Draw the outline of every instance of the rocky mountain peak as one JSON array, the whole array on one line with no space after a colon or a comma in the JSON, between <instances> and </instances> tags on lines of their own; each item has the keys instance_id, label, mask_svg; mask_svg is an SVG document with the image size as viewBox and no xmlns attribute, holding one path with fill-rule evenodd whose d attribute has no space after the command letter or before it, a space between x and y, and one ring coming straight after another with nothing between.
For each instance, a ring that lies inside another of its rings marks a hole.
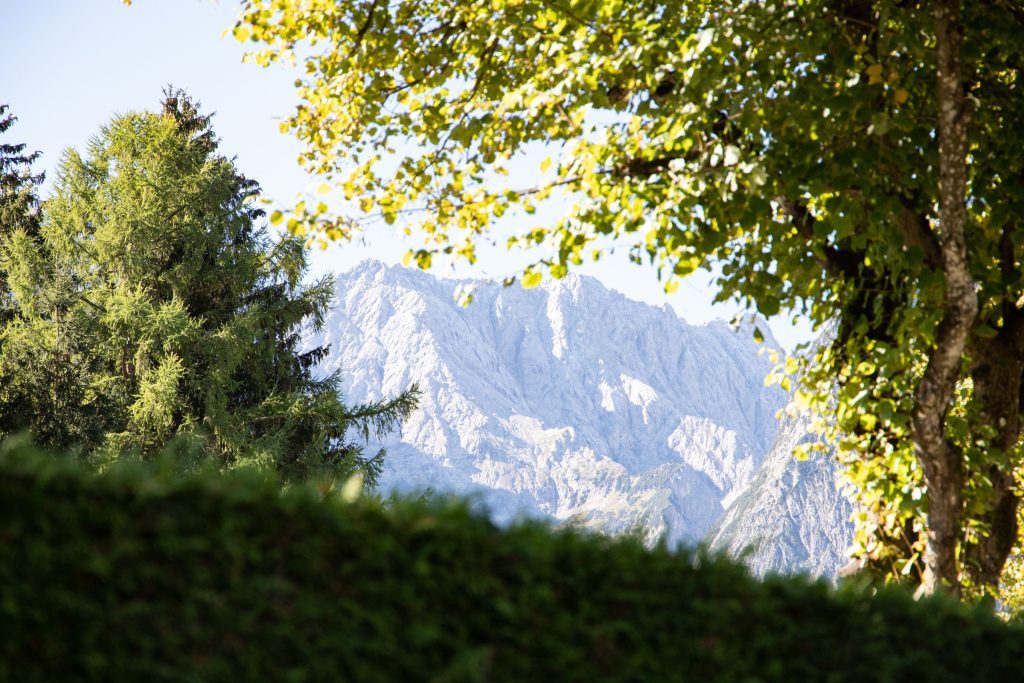
<instances>
[{"instance_id":1,"label":"rocky mountain peak","mask_svg":"<svg viewBox=\"0 0 1024 683\"><path fill-rule=\"evenodd\" d=\"M390 450L381 486L402 491L426 490L477 495L499 521L519 515L538 515L613 532L638 530L649 540L664 535L670 543L699 541L738 495L749 489L778 435L777 413L787 396L762 381L771 365L752 338L751 321L737 330L724 322L690 326L671 310L634 301L588 277L573 274L529 290L487 282L440 279L421 271L369 261L339 276L332 309L321 332L309 333L308 343L331 345L321 370L342 372L344 397L351 402L376 399L418 383L423 391L420 409L384 445ZM474 302L467 308L455 302L456 289L469 286L474 288ZM757 323L771 343L766 324Z\"/></svg>"}]
</instances>

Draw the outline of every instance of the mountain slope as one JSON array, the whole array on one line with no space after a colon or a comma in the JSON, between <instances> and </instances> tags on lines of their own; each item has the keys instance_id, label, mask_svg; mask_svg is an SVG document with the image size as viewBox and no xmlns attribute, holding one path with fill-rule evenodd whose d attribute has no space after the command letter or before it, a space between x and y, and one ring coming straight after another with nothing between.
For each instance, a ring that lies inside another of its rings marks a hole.
<instances>
[{"instance_id":1,"label":"mountain slope","mask_svg":"<svg viewBox=\"0 0 1024 683\"><path fill-rule=\"evenodd\" d=\"M769 572L800 572L831 577L847 562L846 551L852 541L852 502L842 494L839 479L839 465L831 451L813 454L803 462L791 456L795 447L811 438L808 434L809 416L797 413L782 420L776 440L762 467L748 487L734 501L708 534L707 540L712 548L742 558L755 574L763 575Z\"/></svg>"},{"instance_id":2,"label":"mountain slope","mask_svg":"<svg viewBox=\"0 0 1024 683\"><path fill-rule=\"evenodd\" d=\"M689 326L667 307L657 308L627 299L590 278L572 275L531 290L478 283L473 305L463 309L453 301L458 281L437 279L421 272L367 262L338 278L336 300L323 330L308 341L332 345L321 369L341 372L347 401L369 400L400 391L415 381L424 389L420 409L386 445L390 449L381 486L409 491L419 489L478 494L500 520L519 514L537 514L616 532L638 529L650 540L664 533L670 543L699 541L722 514L723 504L749 485L773 442L777 426L774 415L786 398L780 390L762 384L769 367L747 329L735 332L725 323Z\"/></svg>"}]
</instances>

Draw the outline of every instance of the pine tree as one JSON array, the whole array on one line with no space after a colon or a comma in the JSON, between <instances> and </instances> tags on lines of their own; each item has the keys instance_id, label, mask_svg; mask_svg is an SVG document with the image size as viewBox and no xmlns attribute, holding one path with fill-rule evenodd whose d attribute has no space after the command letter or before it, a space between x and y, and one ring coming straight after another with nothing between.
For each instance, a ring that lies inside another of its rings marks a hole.
<instances>
[{"instance_id":1,"label":"pine tree","mask_svg":"<svg viewBox=\"0 0 1024 683\"><path fill-rule=\"evenodd\" d=\"M44 179L44 173L33 174L30 167L41 156L39 151L26 153L26 143L12 144L0 143L0 232L7 234L20 227L33 235L38 232L38 202L37 189ZM18 118L9 113L9 105L0 105L0 135L6 134Z\"/></svg>"},{"instance_id":2,"label":"pine tree","mask_svg":"<svg viewBox=\"0 0 1024 683\"><path fill-rule=\"evenodd\" d=\"M315 366L328 349L301 350L301 325L320 326L334 286L330 277L303 286L307 266L302 241L289 235L272 241L255 202L259 185L239 174L232 161L220 154L209 120L183 92L167 90L162 113L132 113L114 118L89 144L86 155L70 150L61 161L54 196L45 204L39 242L23 229L6 239L0 264L10 269L18 317L3 332L11 349L0 364L0 409L6 396L35 402L30 430L44 445L77 446L99 462L133 453L150 456L176 439L227 467L246 465L275 470L285 480L327 473L341 477L359 469L371 483L379 471L381 454L366 458L357 441L346 437L352 427L365 434L390 430L416 406L416 387L388 401L349 408L339 400L339 376L316 377ZM72 430L65 426L70 417L83 427Z\"/></svg>"},{"instance_id":3,"label":"pine tree","mask_svg":"<svg viewBox=\"0 0 1024 683\"><path fill-rule=\"evenodd\" d=\"M11 234L16 230L21 229L34 238L38 234L39 218L39 206L37 189L44 179L44 173L32 174L31 166L41 156L39 151L26 153L26 143L10 144L0 142L0 237ZM0 269L0 322L9 319L10 313L8 309L10 294L6 282L6 274ZM16 117L9 113L9 105L0 105L0 135L6 134L16 121Z\"/></svg>"},{"instance_id":4,"label":"pine tree","mask_svg":"<svg viewBox=\"0 0 1024 683\"><path fill-rule=\"evenodd\" d=\"M68 410L64 424L33 417L40 398L34 393L44 387L48 389L47 400L53 406L67 403L66 389L76 368L82 367L74 350L67 346L68 335L35 338L39 325L25 325L19 318L11 279L21 283L21 288L38 287L41 283L22 276L37 272L43 261L40 237L40 207L37 190L45 175L32 173L31 166L40 156L40 152L26 152L26 143L0 143L0 246L14 238L30 247L19 259L0 259L0 367L20 367L22 371L17 377L9 377L0 371L0 434L19 432L36 423L41 438L48 443L64 445L89 440L82 434L69 435L62 433L65 426L73 431L83 423L78 414ZM36 291L35 307L46 307L48 317L60 316L59 284L55 282L46 292ZM0 135L8 133L17 119L10 113L8 105L0 105ZM38 343L26 344L27 339Z\"/></svg>"}]
</instances>

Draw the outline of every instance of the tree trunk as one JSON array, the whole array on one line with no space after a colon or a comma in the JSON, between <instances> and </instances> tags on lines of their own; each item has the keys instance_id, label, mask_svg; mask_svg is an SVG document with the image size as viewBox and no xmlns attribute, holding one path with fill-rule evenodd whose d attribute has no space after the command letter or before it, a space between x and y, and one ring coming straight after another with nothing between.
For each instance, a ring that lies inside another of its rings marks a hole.
<instances>
[{"instance_id":1,"label":"tree trunk","mask_svg":"<svg viewBox=\"0 0 1024 683\"><path fill-rule=\"evenodd\" d=\"M1024 374L1024 313L1012 303L1006 302L1003 308L1003 326L997 338L977 343L972 350L972 376L974 380L974 399L982 406L982 420L997 431L989 446L1005 454L1011 452L1017 445L1020 434L1021 379ZM968 565L975 583L982 586L997 586L1004 565L1018 536L1017 512L1019 497L1015 491L1015 478L1009 462L993 462L987 466L985 474L991 482L994 494L992 504L982 518L988 533L969 548ZM1006 271L1013 269L1013 252L1008 229L1004 231L1006 247L1003 259Z\"/></svg>"},{"instance_id":2,"label":"tree trunk","mask_svg":"<svg viewBox=\"0 0 1024 683\"><path fill-rule=\"evenodd\" d=\"M977 311L977 299L969 268L964 233L966 218L966 107L961 75L960 50L962 39L959 0L937 0L934 7L937 57L939 168L939 234L945 282L944 316L936 331L935 346L929 356L927 367L916 392L911 432L917 456L922 466L928 490L928 526L922 592L933 593L942 586L957 595L960 587L957 552L960 536L964 478L962 453L946 439L944 431L945 418L960 374L963 355Z\"/></svg>"}]
</instances>

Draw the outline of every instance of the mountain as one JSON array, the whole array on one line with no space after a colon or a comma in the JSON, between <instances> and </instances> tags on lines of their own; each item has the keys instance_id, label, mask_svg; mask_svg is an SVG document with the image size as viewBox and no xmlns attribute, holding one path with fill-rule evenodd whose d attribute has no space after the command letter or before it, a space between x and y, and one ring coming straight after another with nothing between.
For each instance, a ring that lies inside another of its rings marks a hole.
<instances>
[{"instance_id":1,"label":"mountain","mask_svg":"<svg viewBox=\"0 0 1024 683\"><path fill-rule=\"evenodd\" d=\"M804 432L803 423L789 421L781 429L775 413L788 401L783 391L763 384L770 365L748 326L737 331L723 321L697 326L684 322L668 306L656 307L630 300L593 279L574 275L527 290L488 283L439 279L419 271L369 261L338 277L335 300L321 332L308 334L309 345L331 345L321 370L341 373L346 401L374 400L418 383L423 391L420 407L398 433L383 440L389 452L381 482L383 490L446 492L476 496L499 522L527 514L615 533L638 532L649 542L663 536L670 545L710 539L732 552L763 540L752 558L755 570L798 568L828 573L835 568L849 509L825 510L837 494L828 461L800 463L788 455ZM474 302L466 309L455 302L457 289L474 285Z\"/></svg>"},{"instance_id":2,"label":"mountain","mask_svg":"<svg viewBox=\"0 0 1024 683\"><path fill-rule=\"evenodd\" d=\"M723 551L742 559L755 574L762 575L770 572L805 573L818 576L833 576L848 560L845 552L852 542L852 502L842 493L839 466L832 451L813 452L807 460L797 460L792 454L795 447L812 439L808 432L810 417L790 405L787 409L774 444L763 465L748 487L740 493L709 532L706 539L712 549Z\"/></svg>"}]
</instances>

